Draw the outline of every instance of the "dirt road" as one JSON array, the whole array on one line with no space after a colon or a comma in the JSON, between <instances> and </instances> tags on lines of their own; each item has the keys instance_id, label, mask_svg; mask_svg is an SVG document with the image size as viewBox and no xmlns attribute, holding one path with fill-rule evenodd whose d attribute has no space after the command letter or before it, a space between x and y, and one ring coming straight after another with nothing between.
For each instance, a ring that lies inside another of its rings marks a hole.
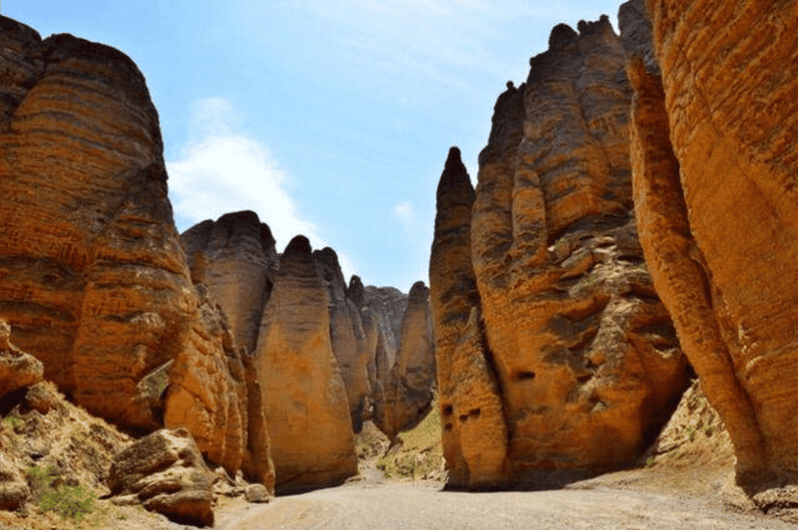
<instances>
[{"instance_id":1,"label":"dirt road","mask_svg":"<svg viewBox=\"0 0 798 530\"><path fill-rule=\"evenodd\" d=\"M469 493L440 491L440 485L357 483L294 496L280 497L265 505L243 505L217 513L217 528L224 530L312 529L349 530L383 529L390 530L428 529L432 530L493 529L625 529L795 529L794 525L763 517L734 514L699 498L599 487L592 489L566 489L553 491Z\"/></svg>"}]
</instances>

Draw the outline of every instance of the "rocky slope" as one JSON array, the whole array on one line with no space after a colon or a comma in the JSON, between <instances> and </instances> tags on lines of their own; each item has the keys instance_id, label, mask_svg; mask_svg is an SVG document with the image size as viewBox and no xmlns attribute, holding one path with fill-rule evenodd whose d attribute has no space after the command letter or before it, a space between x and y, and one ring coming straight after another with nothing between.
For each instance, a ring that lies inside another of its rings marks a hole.
<instances>
[{"instance_id":1,"label":"rocky slope","mask_svg":"<svg viewBox=\"0 0 798 530\"><path fill-rule=\"evenodd\" d=\"M246 395L242 361L230 347L230 333L224 318L192 284L184 252L172 219L158 118L141 72L129 58L115 49L67 35L56 35L44 40L32 29L0 16L0 92L0 228L0 315L13 327L16 343L43 363L44 376L91 413L136 431L149 431L166 424L191 430L205 456L234 472L239 469L247 448Z\"/></svg>"},{"instance_id":2,"label":"rocky slope","mask_svg":"<svg viewBox=\"0 0 798 530\"><path fill-rule=\"evenodd\" d=\"M798 113L794 65L798 59L796 32L798 1L767 4L749 3L732 10L725 2L648 1L652 19L654 48L662 77L637 60L628 69L636 90L633 112L633 147L635 198L642 242L656 287L673 317L684 347L708 397L727 425L737 456L737 480L764 511L794 506L795 496L791 489L771 490L776 485L795 482L798 471L798 406L794 390L798 381L795 318L798 287L790 280L797 272L795 177L798 166Z\"/></svg>"},{"instance_id":3,"label":"rocky slope","mask_svg":"<svg viewBox=\"0 0 798 530\"><path fill-rule=\"evenodd\" d=\"M523 482L537 470L612 467L636 458L664 424L685 386L688 367L667 312L656 296L637 236L633 210L628 135L632 90L624 72L628 53L605 16L599 22L579 23L578 32L563 24L552 29L548 51L531 59L530 77L519 88L510 83L496 103L488 146L481 152L478 185L474 192L456 149L451 150L438 188L438 212L430 266L430 278L438 353L438 374L444 430L444 448L453 486L472 487Z\"/></svg>"}]
</instances>

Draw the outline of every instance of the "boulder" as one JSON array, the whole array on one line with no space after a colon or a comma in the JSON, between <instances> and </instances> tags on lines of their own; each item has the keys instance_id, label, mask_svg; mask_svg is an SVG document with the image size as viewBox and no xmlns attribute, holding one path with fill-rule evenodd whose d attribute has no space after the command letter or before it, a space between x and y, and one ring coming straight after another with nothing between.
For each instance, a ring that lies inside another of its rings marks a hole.
<instances>
[{"instance_id":1,"label":"boulder","mask_svg":"<svg viewBox=\"0 0 798 530\"><path fill-rule=\"evenodd\" d=\"M485 350L467 353L488 371L478 386L487 403L496 404L493 392L499 391L508 434L505 464L500 466L493 460L478 483L523 483L539 471L553 469L607 469L635 460L669 417L687 383L688 367L667 312L656 296L637 236L633 210L628 140L631 89L625 74L627 52L606 17L597 22L579 22L578 32L563 24L552 29L548 51L532 58L529 78L518 88L511 83L497 101L488 145L479 156L480 170L469 221L466 214L470 183L456 151L450 152L439 189L436 229L430 275L439 351L439 370L451 370L467 351L459 337L477 303L482 326L469 326L472 334L484 333L484 341L470 341ZM439 375L442 413L449 412L467 427L471 411L482 407L461 408L473 398L461 397L459 371ZM476 455L463 431L448 438L450 455ZM473 488L470 472L464 469L450 476L456 485Z\"/></svg>"},{"instance_id":2,"label":"boulder","mask_svg":"<svg viewBox=\"0 0 798 530\"><path fill-rule=\"evenodd\" d=\"M146 509L158 512L181 524L192 524L198 526L212 526L214 519L211 503L213 499L212 488L214 475L207 467L190 433L184 429L171 430L161 429L142 438L116 455L110 469L108 485L117 503L124 504L134 499L142 504Z\"/></svg>"},{"instance_id":3,"label":"boulder","mask_svg":"<svg viewBox=\"0 0 798 530\"><path fill-rule=\"evenodd\" d=\"M309 241L303 236L296 236L287 246L282 256L274 287L264 312L253 364L262 390L262 403L265 409L271 442L271 451L276 470L276 490L282 492L339 484L357 472L352 425L345 386L333 352L330 336L329 297L328 291L317 271Z\"/></svg>"},{"instance_id":4,"label":"boulder","mask_svg":"<svg viewBox=\"0 0 798 530\"><path fill-rule=\"evenodd\" d=\"M795 505L794 487L783 489L786 496L757 494L798 478L798 331L794 324L798 310L798 286L792 280L798 272L798 223L795 178L798 167L798 100L793 67L798 57L798 1L768 4L750 3L735 9L727 2L717 1L695 4L679 0L647 1L652 22L654 47L662 77L640 60L631 61L628 72L636 91L633 107L632 148L636 210L643 248L657 290L673 318L684 349L701 380L701 386L728 429L737 456L737 481L765 512Z\"/></svg>"},{"instance_id":5,"label":"boulder","mask_svg":"<svg viewBox=\"0 0 798 530\"><path fill-rule=\"evenodd\" d=\"M42 363L32 356L16 348L10 341L10 327L4 320L0 319L0 398L15 391L35 384L42 380L43 374L43 368Z\"/></svg>"}]
</instances>

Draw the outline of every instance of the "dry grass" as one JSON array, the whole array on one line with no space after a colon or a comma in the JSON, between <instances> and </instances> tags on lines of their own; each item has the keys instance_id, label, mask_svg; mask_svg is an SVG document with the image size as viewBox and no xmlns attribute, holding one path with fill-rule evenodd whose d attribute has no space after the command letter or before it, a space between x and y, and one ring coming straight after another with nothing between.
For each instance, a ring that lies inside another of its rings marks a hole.
<instances>
[{"instance_id":1,"label":"dry grass","mask_svg":"<svg viewBox=\"0 0 798 530\"><path fill-rule=\"evenodd\" d=\"M441 425L439 409L436 398L433 402L431 411L421 423L413 429L398 435L399 442L389 449L377 462L377 468L383 471L387 478L422 480L443 480L445 476L443 465L443 455L441 439Z\"/></svg>"}]
</instances>

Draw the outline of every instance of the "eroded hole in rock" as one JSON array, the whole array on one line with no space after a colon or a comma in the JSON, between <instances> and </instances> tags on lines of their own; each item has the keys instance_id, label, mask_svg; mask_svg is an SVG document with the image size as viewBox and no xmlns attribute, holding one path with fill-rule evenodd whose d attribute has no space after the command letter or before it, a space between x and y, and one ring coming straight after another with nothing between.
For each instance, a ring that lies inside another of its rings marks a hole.
<instances>
[{"instance_id":1,"label":"eroded hole in rock","mask_svg":"<svg viewBox=\"0 0 798 530\"><path fill-rule=\"evenodd\" d=\"M444 431L451 431L453 427L454 426L450 423L449 423L444 426Z\"/></svg>"},{"instance_id":2,"label":"eroded hole in rock","mask_svg":"<svg viewBox=\"0 0 798 530\"><path fill-rule=\"evenodd\" d=\"M460 415L459 418L460 421L463 422L467 421L468 417L467 413L462 415Z\"/></svg>"},{"instance_id":3,"label":"eroded hole in rock","mask_svg":"<svg viewBox=\"0 0 798 530\"><path fill-rule=\"evenodd\" d=\"M644 259L642 256L632 255L622 255L618 257L617 256L616 261L635 265L639 265L644 263Z\"/></svg>"},{"instance_id":4,"label":"eroded hole in rock","mask_svg":"<svg viewBox=\"0 0 798 530\"><path fill-rule=\"evenodd\" d=\"M449 404L443 407L443 414L446 416L448 416L452 414L453 412L453 405Z\"/></svg>"},{"instance_id":5,"label":"eroded hole in rock","mask_svg":"<svg viewBox=\"0 0 798 530\"><path fill-rule=\"evenodd\" d=\"M585 374L578 376L576 379L578 383L583 384L587 383L592 377L592 374Z\"/></svg>"},{"instance_id":6,"label":"eroded hole in rock","mask_svg":"<svg viewBox=\"0 0 798 530\"><path fill-rule=\"evenodd\" d=\"M518 381L530 381L534 379L536 375L533 371L521 371L517 373L516 372L515 379Z\"/></svg>"},{"instance_id":7,"label":"eroded hole in rock","mask_svg":"<svg viewBox=\"0 0 798 530\"><path fill-rule=\"evenodd\" d=\"M481 414L481 409L479 408L474 408L476 409L471 409L469 412L469 416L473 419L479 418Z\"/></svg>"}]
</instances>

